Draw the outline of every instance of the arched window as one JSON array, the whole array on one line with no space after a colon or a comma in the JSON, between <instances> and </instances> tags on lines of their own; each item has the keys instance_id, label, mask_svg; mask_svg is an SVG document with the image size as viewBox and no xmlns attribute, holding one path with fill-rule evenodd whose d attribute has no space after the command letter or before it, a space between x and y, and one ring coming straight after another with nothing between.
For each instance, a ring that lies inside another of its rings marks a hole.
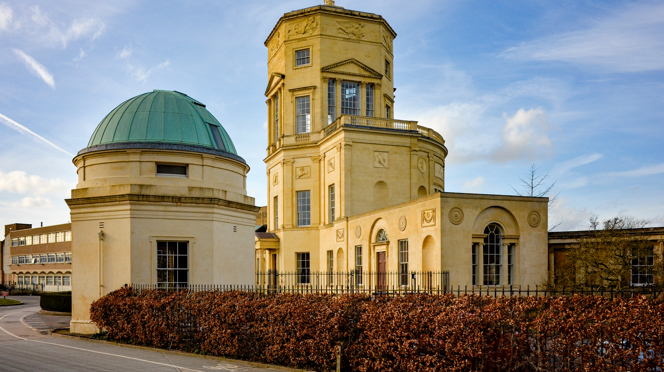
<instances>
[{"instance_id":1,"label":"arched window","mask_svg":"<svg viewBox=\"0 0 664 372\"><path fill-rule=\"evenodd\" d=\"M487 236L484 238L483 255L483 285L501 285L501 273L502 259L501 255L502 249L502 235L500 227L496 224L490 224L485 228L484 233Z\"/></svg>"},{"instance_id":2,"label":"arched window","mask_svg":"<svg viewBox=\"0 0 664 372\"><path fill-rule=\"evenodd\" d=\"M388 240L387 234L385 230L384 229L380 229L377 234L376 237L376 242L387 242Z\"/></svg>"}]
</instances>

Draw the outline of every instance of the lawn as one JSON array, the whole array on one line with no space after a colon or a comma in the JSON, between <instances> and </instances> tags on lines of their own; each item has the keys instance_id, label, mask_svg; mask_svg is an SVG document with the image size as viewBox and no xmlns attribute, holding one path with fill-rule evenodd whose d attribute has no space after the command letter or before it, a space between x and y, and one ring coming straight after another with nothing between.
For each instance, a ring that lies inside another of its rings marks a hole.
<instances>
[{"instance_id":1,"label":"lawn","mask_svg":"<svg viewBox=\"0 0 664 372\"><path fill-rule=\"evenodd\" d=\"M4 299L0 298L0 306L12 305L19 304L22 302L14 300L8 299Z\"/></svg>"}]
</instances>

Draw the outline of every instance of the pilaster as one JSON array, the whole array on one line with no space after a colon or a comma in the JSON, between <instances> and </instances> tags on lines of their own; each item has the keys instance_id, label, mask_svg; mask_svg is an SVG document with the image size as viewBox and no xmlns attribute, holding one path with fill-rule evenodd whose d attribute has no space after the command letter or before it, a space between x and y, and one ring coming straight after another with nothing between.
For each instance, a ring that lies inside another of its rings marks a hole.
<instances>
[{"instance_id":1,"label":"pilaster","mask_svg":"<svg viewBox=\"0 0 664 372\"><path fill-rule=\"evenodd\" d=\"M316 226L321 224L324 220L324 212L325 208L321 206L324 204L321 202L321 196L324 196L326 194L321 190L320 183L320 178L319 174L320 166L320 156L314 156L310 158L312 162L311 167L312 192L311 199L311 226Z\"/></svg>"},{"instance_id":2,"label":"pilaster","mask_svg":"<svg viewBox=\"0 0 664 372\"><path fill-rule=\"evenodd\" d=\"M296 197L293 187L293 159L283 159L283 176L281 182L282 182L283 198L283 222L284 228L292 228L296 223L293 209L297 207L292 204Z\"/></svg>"}]
</instances>

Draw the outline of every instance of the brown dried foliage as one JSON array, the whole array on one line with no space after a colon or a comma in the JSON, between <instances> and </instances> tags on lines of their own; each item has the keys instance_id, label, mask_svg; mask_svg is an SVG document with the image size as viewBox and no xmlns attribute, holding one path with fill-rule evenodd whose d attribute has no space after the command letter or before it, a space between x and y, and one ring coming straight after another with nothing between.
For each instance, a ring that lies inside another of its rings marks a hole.
<instances>
[{"instance_id":1,"label":"brown dried foliage","mask_svg":"<svg viewBox=\"0 0 664 372\"><path fill-rule=\"evenodd\" d=\"M664 301L641 298L609 300L602 297L580 296L555 298L545 297L496 298L467 295L459 297L419 295L391 298L373 298L363 295L311 295L285 294L268 296L241 292L181 292L142 291L139 295L129 287L110 294L92 304L92 320L107 331L108 338L164 348L172 348L253 361L325 371L334 370L338 346L342 347L342 370L367 371L562 371L580 370L651 371L664 367L664 318Z\"/></svg>"}]
</instances>

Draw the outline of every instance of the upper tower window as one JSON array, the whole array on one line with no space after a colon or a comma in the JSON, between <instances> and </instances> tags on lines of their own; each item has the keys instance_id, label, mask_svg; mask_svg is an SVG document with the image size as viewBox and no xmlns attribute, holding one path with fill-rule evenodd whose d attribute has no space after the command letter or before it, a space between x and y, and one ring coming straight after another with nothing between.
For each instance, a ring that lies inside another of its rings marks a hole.
<instances>
[{"instance_id":1,"label":"upper tower window","mask_svg":"<svg viewBox=\"0 0 664 372\"><path fill-rule=\"evenodd\" d=\"M297 50L295 53L296 62L295 65L296 67L310 64L310 49L303 49L301 50Z\"/></svg>"},{"instance_id":2,"label":"upper tower window","mask_svg":"<svg viewBox=\"0 0 664 372\"><path fill-rule=\"evenodd\" d=\"M332 79L328 79L328 124L331 124L336 118L336 82Z\"/></svg>"},{"instance_id":3,"label":"upper tower window","mask_svg":"<svg viewBox=\"0 0 664 372\"><path fill-rule=\"evenodd\" d=\"M310 105L310 96L305 96L301 97L296 97L296 134L305 133L309 133L311 128Z\"/></svg>"},{"instance_id":4,"label":"upper tower window","mask_svg":"<svg viewBox=\"0 0 664 372\"><path fill-rule=\"evenodd\" d=\"M360 85L359 83L343 81L341 84L342 93L341 106L341 110L342 114L360 115Z\"/></svg>"},{"instance_id":5,"label":"upper tower window","mask_svg":"<svg viewBox=\"0 0 664 372\"><path fill-rule=\"evenodd\" d=\"M366 116L371 117L375 116L374 115L374 85L372 84L367 84L366 89Z\"/></svg>"},{"instance_id":6,"label":"upper tower window","mask_svg":"<svg viewBox=\"0 0 664 372\"><path fill-rule=\"evenodd\" d=\"M389 78L391 77L390 62L387 60L385 60L385 76Z\"/></svg>"},{"instance_id":7,"label":"upper tower window","mask_svg":"<svg viewBox=\"0 0 664 372\"><path fill-rule=\"evenodd\" d=\"M277 141L279 137L279 96L280 95L276 94L274 100L274 135L275 141Z\"/></svg>"}]
</instances>

